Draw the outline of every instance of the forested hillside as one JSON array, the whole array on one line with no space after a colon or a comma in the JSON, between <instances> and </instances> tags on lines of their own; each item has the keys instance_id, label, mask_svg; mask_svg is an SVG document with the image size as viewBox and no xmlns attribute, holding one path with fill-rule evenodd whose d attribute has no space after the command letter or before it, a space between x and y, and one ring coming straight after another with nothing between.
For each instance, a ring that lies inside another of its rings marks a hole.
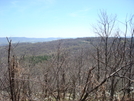
<instances>
[{"instance_id":1,"label":"forested hillside","mask_svg":"<svg viewBox=\"0 0 134 101\"><path fill-rule=\"evenodd\" d=\"M17 56L20 56L25 54L28 55L39 55L48 54L54 52L56 52L56 50L59 44L60 44L62 48L69 51L69 50L74 52L82 48L84 49L88 48L87 49L90 47L92 47L92 43L97 44L100 40L99 36L98 38L96 37L97 38L93 37L88 37L90 38L80 38L72 39L74 38L70 39L62 39L54 41L46 42L30 43L20 43L12 44L12 45L14 48L14 50ZM0 51L3 53L4 50L6 52L5 48L3 48L8 46L2 46L0 49Z\"/></svg>"},{"instance_id":2,"label":"forested hillside","mask_svg":"<svg viewBox=\"0 0 134 101\"><path fill-rule=\"evenodd\" d=\"M128 60L130 57L130 51L132 55L134 50L129 50L133 40L132 38L125 38L111 37L107 38L107 46L105 42L106 38L104 37L90 37L88 38L65 39L54 41L49 42L31 43L27 43L11 44L9 39L9 45L0 47L0 51L1 63L0 61L1 69L1 89L3 92L3 98L6 99L4 95L8 96L7 92L11 92L6 89L11 89L12 89L16 97L19 97L19 99L35 99L39 101L42 101L43 99L55 101L57 99L66 99L70 100L81 99L88 94L93 94L93 96L88 95L87 99L91 99L95 101L95 97L100 98L104 92L107 100L111 95L111 91L116 92L126 92L128 87L126 84L130 81L126 78L130 75L127 73L129 70L130 64L132 61ZM7 73L8 68L12 69L13 74ZM12 84L7 83L11 78ZM6 78L9 74L11 77L10 79ZM22 98L17 93L21 94ZM8 85L12 85L11 88ZM8 63L10 65L5 65ZM131 73L133 70L131 68ZM12 79L13 75L14 79ZM130 74L133 75L133 73ZM107 51L106 48L107 47Z\"/></svg>"}]
</instances>

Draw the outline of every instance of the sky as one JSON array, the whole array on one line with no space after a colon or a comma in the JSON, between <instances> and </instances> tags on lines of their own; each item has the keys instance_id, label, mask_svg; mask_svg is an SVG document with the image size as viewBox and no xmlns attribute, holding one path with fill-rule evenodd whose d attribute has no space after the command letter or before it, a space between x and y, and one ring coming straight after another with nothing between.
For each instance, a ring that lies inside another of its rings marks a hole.
<instances>
[{"instance_id":1,"label":"sky","mask_svg":"<svg viewBox=\"0 0 134 101\"><path fill-rule=\"evenodd\" d=\"M69 38L84 37L88 37L95 36L92 29L92 25L95 24L98 18L98 14L100 13L100 10L104 10L109 14L116 14L118 19L122 22L124 22L126 18L126 16L130 16L134 14L134 0L0 0L0 37L34 37L39 38L58 37Z\"/></svg>"}]
</instances>

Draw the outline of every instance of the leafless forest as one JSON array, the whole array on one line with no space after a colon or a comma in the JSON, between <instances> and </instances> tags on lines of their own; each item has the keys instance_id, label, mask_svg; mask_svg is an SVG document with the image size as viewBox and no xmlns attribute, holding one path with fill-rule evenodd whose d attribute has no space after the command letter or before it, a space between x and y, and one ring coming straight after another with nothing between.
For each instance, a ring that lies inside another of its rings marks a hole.
<instances>
[{"instance_id":1,"label":"leafless forest","mask_svg":"<svg viewBox=\"0 0 134 101\"><path fill-rule=\"evenodd\" d=\"M134 41L133 37L134 33L134 27L133 16L128 19L124 22L119 22L115 16L110 16L105 12L101 12L99 15L99 19L97 25L93 26L95 34L99 36L95 38L84 38L80 41L78 41L82 39L73 39L77 44L76 46L74 42L67 44L66 39L61 40L57 41L52 41L51 47L46 43L46 47L50 47L44 49L41 43L36 43L30 48L28 49L29 43L23 44L12 44L12 40L7 37L8 46L4 46L0 47L0 81L0 101L134 101ZM124 26L122 30L117 27L117 22ZM19 46L25 46L22 48ZM35 49L36 46L39 47Z\"/></svg>"}]
</instances>

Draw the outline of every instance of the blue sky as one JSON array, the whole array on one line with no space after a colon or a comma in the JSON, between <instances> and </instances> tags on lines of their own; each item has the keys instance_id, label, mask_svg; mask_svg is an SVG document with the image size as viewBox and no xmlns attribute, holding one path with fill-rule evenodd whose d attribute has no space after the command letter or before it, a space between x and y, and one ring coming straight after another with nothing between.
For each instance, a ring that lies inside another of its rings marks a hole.
<instances>
[{"instance_id":1,"label":"blue sky","mask_svg":"<svg viewBox=\"0 0 134 101\"><path fill-rule=\"evenodd\" d=\"M95 36L93 32L92 33L92 29L91 25L96 23L96 21L98 18L98 14L100 10L105 10L110 14L116 14L118 19L123 22L125 21L127 15L128 17L133 14L134 14L134 0L0 0L0 37L38 37L38 38L42 37L46 38L47 37L86 37Z\"/></svg>"}]
</instances>

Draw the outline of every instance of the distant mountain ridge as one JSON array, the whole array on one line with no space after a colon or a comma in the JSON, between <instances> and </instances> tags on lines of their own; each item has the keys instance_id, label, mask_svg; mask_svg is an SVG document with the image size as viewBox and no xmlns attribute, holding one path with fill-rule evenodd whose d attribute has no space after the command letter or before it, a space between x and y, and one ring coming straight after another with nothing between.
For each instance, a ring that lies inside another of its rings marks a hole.
<instances>
[{"instance_id":1,"label":"distant mountain ridge","mask_svg":"<svg viewBox=\"0 0 134 101\"><path fill-rule=\"evenodd\" d=\"M60 37L56 38L51 37L49 38L34 38L20 37L10 37L8 38L12 40L12 43L26 43L26 42L30 43L43 42L51 41L56 40L63 39L65 38L58 38ZM6 37L0 37L0 46L7 45L8 43Z\"/></svg>"}]
</instances>

